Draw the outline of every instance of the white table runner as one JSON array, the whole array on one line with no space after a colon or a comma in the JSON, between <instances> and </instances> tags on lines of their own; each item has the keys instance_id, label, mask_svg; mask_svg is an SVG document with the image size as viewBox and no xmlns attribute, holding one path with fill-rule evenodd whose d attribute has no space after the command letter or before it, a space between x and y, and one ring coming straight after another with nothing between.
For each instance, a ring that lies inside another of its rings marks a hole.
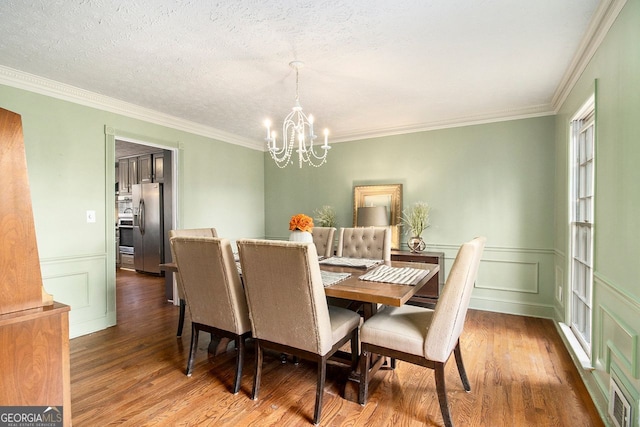
<instances>
[{"instance_id":1,"label":"white table runner","mask_svg":"<svg viewBox=\"0 0 640 427\"><path fill-rule=\"evenodd\" d=\"M420 282L423 278L429 274L429 270L411 268L409 267L392 267L385 265L381 265L371 271L359 277L360 280L380 282L409 285L415 285Z\"/></svg>"}]
</instances>

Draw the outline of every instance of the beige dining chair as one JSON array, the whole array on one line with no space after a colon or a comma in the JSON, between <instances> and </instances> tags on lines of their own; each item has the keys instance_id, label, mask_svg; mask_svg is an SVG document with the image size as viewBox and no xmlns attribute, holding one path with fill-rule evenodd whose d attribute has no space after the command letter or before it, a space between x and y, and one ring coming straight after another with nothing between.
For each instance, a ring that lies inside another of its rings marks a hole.
<instances>
[{"instance_id":1,"label":"beige dining chair","mask_svg":"<svg viewBox=\"0 0 640 427\"><path fill-rule=\"evenodd\" d=\"M390 261L391 257L391 231L389 227L357 227L353 228L340 228L339 233L336 255L340 257L358 258L379 259L386 261Z\"/></svg>"},{"instance_id":2,"label":"beige dining chair","mask_svg":"<svg viewBox=\"0 0 640 427\"><path fill-rule=\"evenodd\" d=\"M372 354L376 354L391 357L393 368L396 359L402 360L435 370L435 383L441 411L445 426L453 426L446 394L444 367L453 352L465 391L470 392L470 386L463 363L460 345L460 336L462 332L474 283L476 279L480 260L486 239L482 236L462 245L450 271L440 297L434 309L405 305L398 307L386 307L363 323L361 330L361 354L360 369L362 376L359 389L359 403L365 405L367 398Z\"/></svg>"},{"instance_id":3,"label":"beige dining chair","mask_svg":"<svg viewBox=\"0 0 640 427\"><path fill-rule=\"evenodd\" d=\"M178 229L169 231L169 238L178 236L203 237L218 237L217 232L215 228L198 228L196 229ZM176 273L176 283L178 292L179 304L179 317L177 333L177 337L181 337L184 323L186 305L185 304L183 288L179 272ZM171 250L172 260L175 260L175 256Z\"/></svg>"},{"instance_id":4,"label":"beige dining chair","mask_svg":"<svg viewBox=\"0 0 640 427\"><path fill-rule=\"evenodd\" d=\"M236 357L236 374L233 390L234 395L239 391L245 351L245 340L250 337L251 325L246 299L229 240L211 237L172 237L170 242L182 280L184 294L191 317L192 327L191 343L186 375L191 377L195 354L197 350L199 332L203 330L219 336L227 337L235 340L237 352Z\"/></svg>"},{"instance_id":5,"label":"beige dining chair","mask_svg":"<svg viewBox=\"0 0 640 427\"><path fill-rule=\"evenodd\" d=\"M344 344L351 340L352 369L356 369L358 353L358 329L360 317L357 313L343 308L329 307L326 300L315 246L311 243L243 239L237 242L252 325L252 333L255 340L256 364L252 398L257 400L260 387L264 349L270 349L317 362L318 366L315 406L313 421L315 425L320 421L325 380L327 359L331 356Z\"/></svg>"},{"instance_id":6,"label":"beige dining chair","mask_svg":"<svg viewBox=\"0 0 640 427\"><path fill-rule=\"evenodd\" d=\"M334 246L334 236L336 231L336 227L314 227L312 231L313 241L316 247L318 255L327 258L333 256Z\"/></svg>"}]
</instances>

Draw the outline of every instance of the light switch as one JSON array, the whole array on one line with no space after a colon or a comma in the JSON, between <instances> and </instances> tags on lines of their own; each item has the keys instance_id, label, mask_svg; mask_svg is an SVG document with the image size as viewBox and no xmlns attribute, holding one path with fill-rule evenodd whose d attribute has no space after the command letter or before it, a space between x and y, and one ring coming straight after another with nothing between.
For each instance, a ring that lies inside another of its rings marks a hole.
<instances>
[{"instance_id":1,"label":"light switch","mask_svg":"<svg viewBox=\"0 0 640 427\"><path fill-rule=\"evenodd\" d=\"M95 223L96 221L96 212L93 210L87 210L86 213L87 223Z\"/></svg>"}]
</instances>

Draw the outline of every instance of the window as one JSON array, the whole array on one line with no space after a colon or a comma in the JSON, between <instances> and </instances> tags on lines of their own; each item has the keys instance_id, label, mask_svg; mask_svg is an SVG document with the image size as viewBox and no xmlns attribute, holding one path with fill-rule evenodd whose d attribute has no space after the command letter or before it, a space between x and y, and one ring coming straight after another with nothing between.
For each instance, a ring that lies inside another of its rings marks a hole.
<instances>
[{"instance_id":1,"label":"window","mask_svg":"<svg viewBox=\"0 0 640 427\"><path fill-rule=\"evenodd\" d=\"M569 312L571 330L574 334L587 354L590 354L591 347L592 315L593 261L594 194L595 128L595 105L593 95L576 115L571 123L570 180L570 205L571 253L570 280L571 288Z\"/></svg>"}]
</instances>

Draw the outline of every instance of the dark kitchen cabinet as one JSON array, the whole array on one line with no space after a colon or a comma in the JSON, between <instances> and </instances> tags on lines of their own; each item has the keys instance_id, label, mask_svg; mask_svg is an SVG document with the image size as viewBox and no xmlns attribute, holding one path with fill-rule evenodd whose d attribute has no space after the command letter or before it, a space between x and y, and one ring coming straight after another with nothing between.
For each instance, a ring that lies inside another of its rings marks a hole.
<instances>
[{"instance_id":1,"label":"dark kitchen cabinet","mask_svg":"<svg viewBox=\"0 0 640 427\"><path fill-rule=\"evenodd\" d=\"M132 190L132 186L139 183L138 172L138 165L137 158L129 158L129 180L130 188L129 192L133 191Z\"/></svg>"},{"instance_id":2,"label":"dark kitchen cabinet","mask_svg":"<svg viewBox=\"0 0 640 427\"><path fill-rule=\"evenodd\" d=\"M152 157L151 153L146 155L142 155L137 158L138 164L138 171L139 183L149 183L153 182L153 168Z\"/></svg>"},{"instance_id":3,"label":"dark kitchen cabinet","mask_svg":"<svg viewBox=\"0 0 640 427\"><path fill-rule=\"evenodd\" d=\"M147 154L138 156L122 158L118 159L119 193L122 195L132 193L132 186L136 184L156 182L164 182L165 177L164 172L164 153Z\"/></svg>"},{"instance_id":4,"label":"dark kitchen cabinet","mask_svg":"<svg viewBox=\"0 0 640 427\"><path fill-rule=\"evenodd\" d=\"M128 160L124 159L118 159L118 189L120 194L129 193L130 191L128 164Z\"/></svg>"},{"instance_id":5,"label":"dark kitchen cabinet","mask_svg":"<svg viewBox=\"0 0 640 427\"><path fill-rule=\"evenodd\" d=\"M164 153L154 153L152 154L138 156L138 171L139 183L162 182L164 181Z\"/></svg>"},{"instance_id":6,"label":"dark kitchen cabinet","mask_svg":"<svg viewBox=\"0 0 640 427\"><path fill-rule=\"evenodd\" d=\"M153 182L157 182L162 183L164 182L164 153L152 154L153 166Z\"/></svg>"},{"instance_id":7,"label":"dark kitchen cabinet","mask_svg":"<svg viewBox=\"0 0 640 427\"><path fill-rule=\"evenodd\" d=\"M118 160L119 188L119 194L130 194L132 185L137 183L137 163L135 158L123 158Z\"/></svg>"}]
</instances>

